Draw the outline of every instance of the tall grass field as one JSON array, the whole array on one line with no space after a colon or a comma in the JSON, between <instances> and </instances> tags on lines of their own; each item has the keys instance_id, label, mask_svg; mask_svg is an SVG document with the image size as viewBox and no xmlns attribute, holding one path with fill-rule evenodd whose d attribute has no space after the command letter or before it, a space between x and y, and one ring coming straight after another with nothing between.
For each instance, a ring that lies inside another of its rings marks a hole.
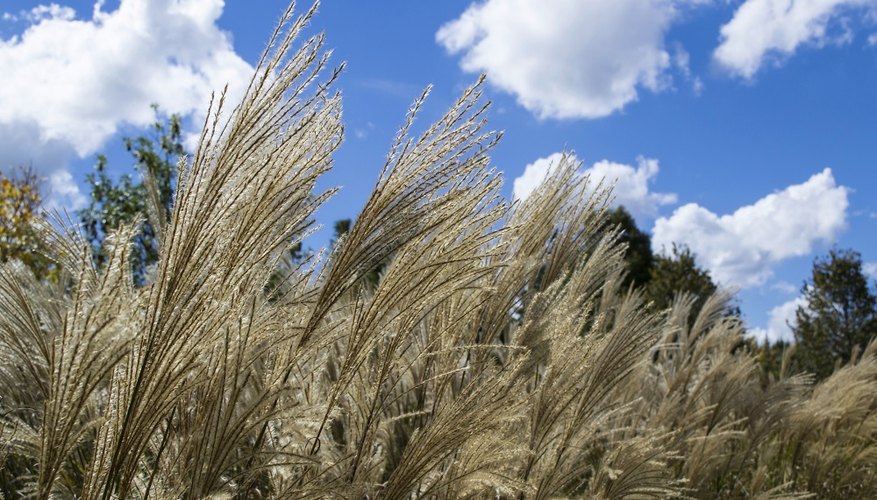
<instances>
[{"instance_id":1,"label":"tall grass field","mask_svg":"<svg viewBox=\"0 0 877 500\"><path fill-rule=\"evenodd\" d=\"M650 498L877 498L877 344L872 344L820 383L784 367L778 377L763 375L725 294L714 295L692 315L693 297L679 295L668 310L654 312L638 289L623 286L625 249L618 229L605 222L612 191L577 173L577 162L565 158L526 201L509 201L500 194L502 175L491 167L490 152L500 138L486 123L481 81L475 82L435 124L415 122L428 91L414 101L365 204L348 233L325 254L294 262L286 251L314 231L314 213L334 192L315 190L342 139L341 98L332 88L338 73L325 54L322 36L301 40L314 9L298 16L289 8L240 103L215 95L195 154L181 162L172 212L155 202L144 216L160 239L160 257L143 286L135 286L128 251L141 223L122 227L105 239L106 264L97 268L77 225L60 215L38 223L42 240L63 272L58 282L40 282L18 262L0 267L0 489L4 498L160 499L249 498L449 499Z\"/></svg>"}]
</instances>

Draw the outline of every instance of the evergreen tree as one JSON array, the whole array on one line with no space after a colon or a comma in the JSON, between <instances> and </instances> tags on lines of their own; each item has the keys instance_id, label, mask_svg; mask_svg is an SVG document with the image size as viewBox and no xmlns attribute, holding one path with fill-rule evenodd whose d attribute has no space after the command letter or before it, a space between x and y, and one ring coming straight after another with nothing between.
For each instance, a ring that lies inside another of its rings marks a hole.
<instances>
[{"instance_id":1,"label":"evergreen tree","mask_svg":"<svg viewBox=\"0 0 877 500\"><path fill-rule=\"evenodd\" d=\"M624 282L625 287L631 284L637 287L645 286L651 277L651 272L654 261L654 256L651 249L651 240L649 235L638 228L632 216L622 205L608 213L606 225L618 227L622 230L620 237L620 241L627 244L628 248L625 254L625 258L628 273Z\"/></svg>"},{"instance_id":2,"label":"evergreen tree","mask_svg":"<svg viewBox=\"0 0 877 500\"><path fill-rule=\"evenodd\" d=\"M695 255L687 246L674 244L669 253L655 255L651 248L651 240L649 234L639 229L631 215L622 205L608 212L607 226L621 228L620 241L627 244L628 248L625 257L628 272L624 286L643 287L648 299L652 301L655 310L662 310L670 307L677 294L686 293L694 295L696 299L692 312L692 319L698 312L708 297L715 293L718 287L708 272L697 264ZM728 310L730 314L740 316L739 309L735 306Z\"/></svg>"},{"instance_id":3,"label":"evergreen tree","mask_svg":"<svg viewBox=\"0 0 877 500\"><path fill-rule=\"evenodd\" d=\"M334 226L334 234L330 241L330 246L334 247L338 240L349 232L351 227L352 221L348 218L346 219L342 219L335 221Z\"/></svg>"},{"instance_id":4,"label":"evergreen tree","mask_svg":"<svg viewBox=\"0 0 877 500\"><path fill-rule=\"evenodd\" d=\"M815 259L810 280L804 283L802 290L807 305L797 308L793 332L798 345L796 353L796 368L813 373L820 379L829 376L837 362L848 362L854 349L863 349L877 333L877 298L862 269L861 254L852 250L838 250L834 249L826 256Z\"/></svg>"},{"instance_id":5,"label":"evergreen tree","mask_svg":"<svg viewBox=\"0 0 877 500\"><path fill-rule=\"evenodd\" d=\"M760 344L750 337L748 339L749 349L755 357L761 367L763 376L763 381L765 386L771 380L778 380L782 374L783 363L789 349L793 349L793 346L788 342L784 340L779 340L771 344L766 338Z\"/></svg>"},{"instance_id":6,"label":"evergreen tree","mask_svg":"<svg viewBox=\"0 0 877 500\"><path fill-rule=\"evenodd\" d=\"M715 293L718 288L707 271L697 265L695 256L688 247L674 244L670 254L660 254L655 257L650 274L650 279L646 287L646 296L653 302L655 309L660 310L670 307L675 296L679 293L689 293L697 297L691 314L696 315L710 295Z\"/></svg>"}]
</instances>

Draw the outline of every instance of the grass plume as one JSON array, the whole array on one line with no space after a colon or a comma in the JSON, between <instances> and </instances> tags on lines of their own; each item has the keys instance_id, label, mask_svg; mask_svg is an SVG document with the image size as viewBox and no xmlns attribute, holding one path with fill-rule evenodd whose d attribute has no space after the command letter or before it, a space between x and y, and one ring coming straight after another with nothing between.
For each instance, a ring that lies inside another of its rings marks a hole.
<instances>
[{"instance_id":1,"label":"grass plume","mask_svg":"<svg viewBox=\"0 0 877 500\"><path fill-rule=\"evenodd\" d=\"M231 105L221 93L213 102L194 156L181 162L174 205L167 215L154 203L147 214L161 244L159 262L142 288L134 285L129 258L138 223L120 228L106 239L107 265L96 269L77 228L60 220L38 223L47 248L64 271L60 284L38 282L16 262L0 266L0 443L0 487L5 498L551 498L577 496L596 498L877 497L877 347L873 345L818 386L806 374L787 375L764 385L743 339L742 324L726 314L729 297L717 294L691 320L692 297L679 296L668 311L652 313L640 291L623 288L624 252L617 230L604 224L611 191L576 172L579 166L567 155L526 201L508 201L500 195L502 175L491 167L489 153L501 135L487 129L482 78L466 89L445 115L416 134L415 122L428 90L413 103L358 219L322 261L291 266L284 252L312 232L315 211L335 190L316 192L317 180L329 170L342 137L341 98L331 87L341 68L330 68L321 34L299 41L317 6L297 17L289 6L241 102Z\"/></svg>"}]
</instances>

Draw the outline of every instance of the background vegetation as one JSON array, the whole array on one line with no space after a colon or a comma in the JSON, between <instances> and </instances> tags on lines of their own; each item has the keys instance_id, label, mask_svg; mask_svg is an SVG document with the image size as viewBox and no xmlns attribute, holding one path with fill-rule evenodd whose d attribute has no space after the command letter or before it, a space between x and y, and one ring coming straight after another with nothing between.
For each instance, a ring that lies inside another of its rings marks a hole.
<instances>
[{"instance_id":1,"label":"background vegetation","mask_svg":"<svg viewBox=\"0 0 877 500\"><path fill-rule=\"evenodd\" d=\"M798 311L794 345L760 346L749 340L732 298L721 292L685 247L653 256L649 240L623 208L609 210L609 192L594 192L567 157L526 201L511 203L500 196L501 175L490 168L489 151L500 137L486 128L479 81L445 115L418 135L412 125L427 92L413 104L371 194L356 220L336 222L332 246L324 260L302 249L316 210L332 193L314 191L341 140L341 99L329 89L339 70L329 71L319 35L293 49L293 41L314 11L295 19L289 11L244 97L233 109L218 95L196 152L184 156L177 117L156 125L152 135L125 141L141 177L109 178L103 157L90 177L91 203L75 220L35 216L40 201L37 178L28 174L0 179L0 257L0 444L0 490L6 498L329 498L553 498L557 497L864 498L877 496L877 354L874 295L854 251L834 250L814 263L813 276L802 288L808 304Z\"/></svg>"}]
</instances>

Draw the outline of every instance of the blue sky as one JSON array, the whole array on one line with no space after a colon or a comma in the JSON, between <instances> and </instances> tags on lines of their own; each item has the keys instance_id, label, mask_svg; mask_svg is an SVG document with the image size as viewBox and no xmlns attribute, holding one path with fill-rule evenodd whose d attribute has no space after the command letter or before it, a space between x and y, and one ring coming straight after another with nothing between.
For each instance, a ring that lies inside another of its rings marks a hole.
<instances>
[{"instance_id":1,"label":"blue sky","mask_svg":"<svg viewBox=\"0 0 877 500\"><path fill-rule=\"evenodd\" d=\"M312 32L325 31L334 62L348 64L338 85L344 96L345 142L336 156L336 168L322 183L344 187L318 214L323 224L356 215L370 190L393 137L413 99L431 82L435 88L418 122L424 125L439 115L480 72L487 74L491 126L506 133L493 155L495 165L505 173L507 196L525 196L564 151L573 152L589 173L617 179L617 200L633 209L639 225L652 233L656 251L675 241L689 245L718 280L737 289L746 320L761 335L781 338L813 259L835 245L860 250L869 270L877 275L877 0L503 0L420 2L365 2L326 0L312 24ZM154 119L149 104L186 115L190 133L203 114L210 91L229 82L234 93L246 80L285 4L279 1L152 0L34 2L10 0L0 6L0 169L30 163L45 177L50 204L72 208L83 202L83 181L98 152L108 152L114 173L128 171L131 161L122 150L120 136L137 134ZM326 230L311 243L317 247L329 238Z\"/></svg>"}]
</instances>

